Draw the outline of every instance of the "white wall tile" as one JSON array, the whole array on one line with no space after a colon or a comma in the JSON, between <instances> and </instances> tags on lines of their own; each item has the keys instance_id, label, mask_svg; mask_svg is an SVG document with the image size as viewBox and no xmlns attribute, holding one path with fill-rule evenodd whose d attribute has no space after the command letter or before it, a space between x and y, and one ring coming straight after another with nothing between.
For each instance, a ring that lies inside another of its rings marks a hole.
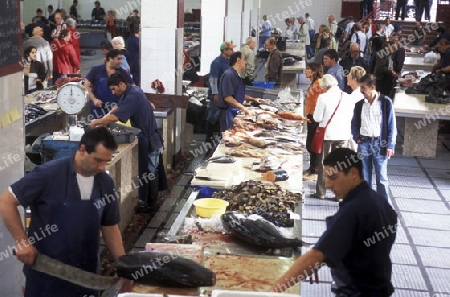
<instances>
[{"instance_id":1,"label":"white wall tile","mask_svg":"<svg viewBox=\"0 0 450 297\"><path fill-rule=\"evenodd\" d=\"M166 0L162 3L158 1L154 0L146 1L141 1L141 15L145 15L145 17L141 18L141 27L153 27L168 28L172 28L176 27L178 14L177 13L178 7L177 0Z\"/></svg>"}]
</instances>

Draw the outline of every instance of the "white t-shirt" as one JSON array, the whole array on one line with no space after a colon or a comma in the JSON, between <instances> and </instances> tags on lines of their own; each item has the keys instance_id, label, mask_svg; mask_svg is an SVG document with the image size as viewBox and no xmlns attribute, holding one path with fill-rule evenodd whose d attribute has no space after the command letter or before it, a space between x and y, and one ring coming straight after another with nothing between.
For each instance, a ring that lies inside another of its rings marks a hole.
<instances>
[{"instance_id":1,"label":"white t-shirt","mask_svg":"<svg viewBox=\"0 0 450 297\"><path fill-rule=\"evenodd\" d=\"M94 176L87 177L83 177L83 176L77 173L77 181L81 196L81 200L90 200L91 195L93 187L94 181Z\"/></svg>"}]
</instances>

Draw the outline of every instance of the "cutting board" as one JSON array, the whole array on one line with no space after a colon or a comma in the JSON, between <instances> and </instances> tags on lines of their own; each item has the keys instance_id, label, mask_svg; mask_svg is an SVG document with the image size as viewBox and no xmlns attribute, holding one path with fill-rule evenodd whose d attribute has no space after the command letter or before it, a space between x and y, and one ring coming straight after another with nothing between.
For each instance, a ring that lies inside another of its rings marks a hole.
<instances>
[{"instance_id":1,"label":"cutting board","mask_svg":"<svg viewBox=\"0 0 450 297\"><path fill-rule=\"evenodd\" d=\"M267 257L261 256L225 255L205 255L205 266L216 273L216 286L205 289L207 290L218 289L235 290L261 292L269 291L275 283L277 279L283 275L291 266L294 262L294 259L288 258ZM288 289L285 293L300 294L300 283Z\"/></svg>"},{"instance_id":2,"label":"cutting board","mask_svg":"<svg viewBox=\"0 0 450 297\"><path fill-rule=\"evenodd\" d=\"M180 255L190 259L203 265L203 246L198 245L180 244L156 243L147 243L144 251L150 251L171 253ZM157 294L179 295L190 296L198 296L199 292L198 288L172 288L153 286L138 284L134 284L132 290L134 293Z\"/></svg>"}]
</instances>

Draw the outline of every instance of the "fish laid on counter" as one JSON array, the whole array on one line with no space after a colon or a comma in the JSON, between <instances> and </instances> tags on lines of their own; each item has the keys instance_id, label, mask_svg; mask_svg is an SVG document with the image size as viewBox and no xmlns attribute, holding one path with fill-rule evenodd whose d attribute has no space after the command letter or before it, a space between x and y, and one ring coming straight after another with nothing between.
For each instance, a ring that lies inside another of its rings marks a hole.
<instances>
[{"instance_id":1,"label":"fish laid on counter","mask_svg":"<svg viewBox=\"0 0 450 297\"><path fill-rule=\"evenodd\" d=\"M280 111L276 114L279 116L284 119L293 120L304 120L306 119L302 116L294 113L295 112L287 111Z\"/></svg>"},{"instance_id":2,"label":"fish laid on counter","mask_svg":"<svg viewBox=\"0 0 450 297\"><path fill-rule=\"evenodd\" d=\"M220 217L225 228L233 235L249 244L265 248L301 247L304 243L299 239L291 239L284 237L274 225L258 215L252 215L248 216L237 212L227 212Z\"/></svg>"},{"instance_id":3,"label":"fish laid on counter","mask_svg":"<svg viewBox=\"0 0 450 297\"><path fill-rule=\"evenodd\" d=\"M211 286L215 285L216 278L215 273L192 260L183 257L177 254L156 252L140 252L124 255L119 257L117 265L117 275L121 277L132 280L137 283L152 285L172 287L192 287Z\"/></svg>"},{"instance_id":4,"label":"fish laid on counter","mask_svg":"<svg viewBox=\"0 0 450 297\"><path fill-rule=\"evenodd\" d=\"M256 148L253 146L245 143L230 149L225 154L237 157L247 157L262 158L267 154L261 149Z\"/></svg>"},{"instance_id":5,"label":"fish laid on counter","mask_svg":"<svg viewBox=\"0 0 450 297\"><path fill-rule=\"evenodd\" d=\"M230 204L227 209L231 211L238 211L247 214L258 214L267 220L278 226L289 227L293 227L293 220L290 219L290 212L294 211L296 205L301 202L302 197L300 193L293 193L282 188L278 185L273 183L249 180L242 183L229 189L219 191L214 193L212 197L227 200Z\"/></svg>"}]
</instances>

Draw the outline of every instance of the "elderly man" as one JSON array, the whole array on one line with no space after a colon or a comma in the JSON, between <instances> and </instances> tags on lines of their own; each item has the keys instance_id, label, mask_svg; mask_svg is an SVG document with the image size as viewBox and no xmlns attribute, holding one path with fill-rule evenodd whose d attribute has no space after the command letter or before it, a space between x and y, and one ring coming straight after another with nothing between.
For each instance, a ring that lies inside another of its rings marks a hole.
<instances>
[{"instance_id":1,"label":"elderly man","mask_svg":"<svg viewBox=\"0 0 450 297\"><path fill-rule=\"evenodd\" d=\"M61 35L61 31L65 29L67 29L67 24L65 23L61 13L60 12L56 12L54 15L54 19L56 24L56 28L52 31L51 37L54 39L59 39Z\"/></svg>"},{"instance_id":2,"label":"elderly man","mask_svg":"<svg viewBox=\"0 0 450 297\"><path fill-rule=\"evenodd\" d=\"M344 91L350 94L352 91L350 87L347 83L347 79L348 79L347 75L350 71L351 68L355 66L359 66L366 70L366 65L365 60L364 58L360 56L360 49L359 44L353 42L350 46L350 56L347 56L338 63L343 67L343 68L345 75L346 73L345 80L345 86Z\"/></svg>"},{"instance_id":3,"label":"elderly man","mask_svg":"<svg viewBox=\"0 0 450 297\"><path fill-rule=\"evenodd\" d=\"M50 45L43 37L44 32L41 27L35 27L33 30L33 36L23 42L23 48L25 49L31 46L36 47L37 51L36 56L36 60L43 63L45 67L47 78L50 82L52 78L53 68L53 54L51 50Z\"/></svg>"},{"instance_id":4,"label":"elderly man","mask_svg":"<svg viewBox=\"0 0 450 297\"><path fill-rule=\"evenodd\" d=\"M268 82L275 82L275 86L281 86L283 64L281 52L278 50L277 45L276 39L272 37L266 40L265 45L266 49L268 49L270 53L266 65L265 80Z\"/></svg>"},{"instance_id":5,"label":"elderly man","mask_svg":"<svg viewBox=\"0 0 450 297\"><path fill-rule=\"evenodd\" d=\"M245 44L240 50L240 52L244 55L246 63L246 67L241 76L245 85L249 85L251 86L253 85L253 81L257 74L255 71L256 65L254 49L256 45L256 42L254 37L248 37L246 40Z\"/></svg>"},{"instance_id":6,"label":"elderly man","mask_svg":"<svg viewBox=\"0 0 450 297\"><path fill-rule=\"evenodd\" d=\"M345 74L342 66L338 64L338 55L337 51L333 49L328 49L330 50L325 51L323 55L323 64L324 66L327 70L326 74L331 74L338 82L339 88L344 91L345 83Z\"/></svg>"}]
</instances>

